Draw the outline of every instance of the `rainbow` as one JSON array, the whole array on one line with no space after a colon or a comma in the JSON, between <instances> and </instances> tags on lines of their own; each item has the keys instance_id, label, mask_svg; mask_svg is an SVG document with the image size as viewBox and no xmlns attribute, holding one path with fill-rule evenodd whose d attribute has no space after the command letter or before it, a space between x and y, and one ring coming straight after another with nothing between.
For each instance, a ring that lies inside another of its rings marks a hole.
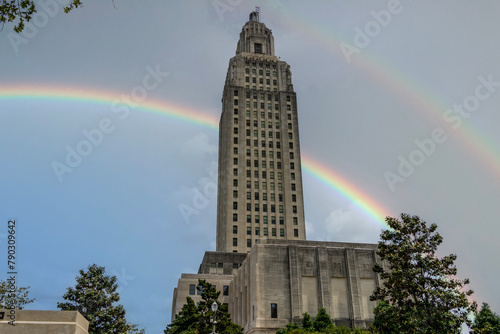
<instances>
[{"instance_id":1,"label":"rainbow","mask_svg":"<svg viewBox=\"0 0 500 334\"><path fill-rule=\"evenodd\" d=\"M442 128L447 135L458 139L463 146L468 148L467 152L475 156L474 160L482 163L485 167L490 169L500 182L500 152L495 144L474 128L463 119L462 125L456 129L452 129L449 124L444 121L443 116L444 112L450 108L450 104L443 101L434 96L424 88L419 86L403 74L369 54L369 46L365 49L361 49L359 54L352 54L350 64L364 73L378 85L383 87L399 98L410 107L423 115L426 119ZM270 17L286 31L299 31L306 33L311 41L315 41L330 54L336 57L343 63L347 61L340 47L343 42L353 46L354 30L350 31L350 38L340 37L339 33L332 31L331 26L318 26L318 22L309 22L299 13L290 9L288 5L279 6L279 11L266 12L266 17ZM471 82L471 94L477 83L477 82ZM460 104L464 101L453 101Z\"/></svg>"},{"instance_id":2,"label":"rainbow","mask_svg":"<svg viewBox=\"0 0 500 334\"><path fill-rule=\"evenodd\" d=\"M44 87L33 86L0 87L0 102L12 100L45 100L66 101L82 103L93 103L110 105L121 100L118 93L107 92L100 90L78 88ZM302 166L305 171L357 205L361 209L383 228L387 228L385 222L385 218L390 212L374 201L346 179L328 167L309 157L302 155ZM216 117L199 111L179 106L161 101L153 101L148 98L139 104L135 110L140 110L164 115L179 120L200 125L214 130L218 130L218 121Z\"/></svg>"}]
</instances>

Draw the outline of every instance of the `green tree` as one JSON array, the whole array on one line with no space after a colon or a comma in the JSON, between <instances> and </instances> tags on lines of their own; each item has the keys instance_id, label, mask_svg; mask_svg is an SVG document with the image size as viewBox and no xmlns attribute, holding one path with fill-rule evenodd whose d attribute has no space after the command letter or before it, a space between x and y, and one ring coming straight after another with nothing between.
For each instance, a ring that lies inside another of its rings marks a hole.
<instances>
[{"instance_id":1,"label":"green tree","mask_svg":"<svg viewBox=\"0 0 500 334\"><path fill-rule=\"evenodd\" d=\"M127 322L125 317L126 311L122 305L115 305L120 299L119 295L116 291L118 287L115 276L109 276L105 274L105 268L94 264L89 266L87 271L79 270L80 275L76 277L76 284L74 288L69 287L63 297L66 302L56 304L62 310L75 310L81 313L89 322L89 334L103 334L144 333L144 330L139 331L136 325L132 325Z\"/></svg>"},{"instance_id":2,"label":"green tree","mask_svg":"<svg viewBox=\"0 0 500 334\"><path fill-rule=\"evenodd\" d=\"M459 333L463 322L470 327L471 323L467 316L477 309L476 302L470 303L467 298L472 294L472 290L462 291L469 280L460 280L455 278L457 271L454 262L457 256L452 254L438 259L435 252L444 239L436 232L437 226L433 224L429 226L417 216L401 214L401 219L387 217L386 222L390 229L382 231L377 253L383 261L387 264L388 268L376 263L373 270L380 275L383 285L375 290L370 299L387 302L377 310L375 318L376 329L383 333L392 333L386 330L397 328L399 333Z\"/></svg>"},{"instance_id":3,"label":"green tree","mask_svg":"<svg viewBox=\"0 0 500 334\"><path fill-rule=\"evenodd\" d=\"M29 22L35 14L37 12L37 8L34 0L0 0L0 22L3 30L3 25L7 22L15 22L14 31L18 33L22 31L25 27L25 22ZM67 13L73 9L78 7L82 5L81 0L71 0L65 8L64 6L64 11Z\"/></svg>"},{"instance_id":4,"label":"green tree","mask_svg":"<svg viewBox=\"0 0 500 334\"><path fill-rule=\"evenodd\" d=\"M313 326L316 331L321 331L329 327L333 326L333 324L331 318L327 313L325 308L319 308L318 313L314 320Z\"/></svg>"},{"instance_id":5,"label":"green tree","mask_svg":"<svg viewBox=\"0 0 500 334\"><path fill-rule=\"evenodd\" d=\"M309 330L312 330L314 324L312 319L309 313L305 312L304 314L303 312L302 324L302 328Z\"/></svg>"},{"instance_id":6,"label":"green tree","mask_svg":"<svg viewBox=\"0 0 500 334\"><path fill-rule=\"evenodd\" d=\"M220 292L208 282L204 280L199 280L197 288L201 293L201 300L197 307L192 298L188 297L186 302L179 313L173 321L164 331L165 334L205 334L212 333L214 314L211 309L214 302L219 306L215 316L216 325L214 330L218 333L233 334L241 334L243 329L231 321L226 305L222 305L218 300Z\"/></svg>"},{"instance_id":7,"label":"green tree","mask_svg":"<svg viewBox=\"0 0 500 334\"><path fill-rule=\"evenodd\" d=\"M483 303L482 307L479 313L477 313L474 322L471 333L476 334L481 333L496 334L500 334L500 316L492 312L489 307L488 303Z\"/></svg>"},{"instance_id":8,"label":"green tree","mask_svg":"<svg viewBox=\"0 0 500 334\"><path fill-rule=\"evenodd\" d=\"M29 287L20 287L16 288L11 286L8 281L0 281L0 309L11 309L22 310L25 305L31 303L35 300L29 297Z\"/></svg>"}]
</instances>

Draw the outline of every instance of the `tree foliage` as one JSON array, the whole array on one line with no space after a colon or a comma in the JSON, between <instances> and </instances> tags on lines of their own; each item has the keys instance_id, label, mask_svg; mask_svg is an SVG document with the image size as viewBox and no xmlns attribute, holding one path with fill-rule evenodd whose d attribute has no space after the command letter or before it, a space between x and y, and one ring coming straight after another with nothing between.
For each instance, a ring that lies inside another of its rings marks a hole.
<instances>
[{"instance_id":1,"label":"tree foliage","mask_svg":"<svg viewBox=\"0 0 500 334\"><path fill-rule=\"evenodd\" d=\"M417 216L401 214L401 219L387 217L386 222L391 229L382 231L377 253L388 266L387 270L380 264L374 265L374 272L379 273L384 285L376 289L370 299L382 301L375 310L375 316L374 327L382 333L459 333L464 321L470 327L471 323L467 316L476 310L477 306L475 302L471 303L467 299L474 291L462 291L469 282L468 278L464 280L456 279L457 270L454 263L457 257L453 254L440 258L436 257L436 252L443 239L436 231L437 227L434 223L429 226Z\"/></svg>"},{"instance_id":2,"label":"tree foliage","mask_svg":"<svg viewBox=\"0 0 500 334\"><path fill-rule=\"evenodd\" d=\"M7 281L0 281L0 309L11 309L22 310L25 305L31 303L36 299L29 297L29 287L17 287L13 286Z\"/></svg>"},{"instance_id":3,"label":"tree foliage","mask_svg":"<svg viewBox=\"0 0 500 334\"><path fill-rule=\"evenodd\" d=\"M57 303L57 307L63 310L75 310L82 314L89 322L89 334L103 334L144 333L143 329L139 331L136 325L132 325L127 322L125 317L126 311L122 305L115 305L120 299L118 292L116 291L118 287L115 276L109 276L105 274L105 268L94 264L89 266L87 271L79 270L80 275L76 277L76 284L74 288L69 287L63 297L66 302Z\"/></svg>"},{"instance_id":4,"label":"tree foliage","mask_svg":"<svg viewBox=\"0 0 500 334\"><path fill-rule=\"evenodd\" d=\"M213 303L216 302L218 306L218 310L215 314L215 319L216 323L215 330L218 333L233 334L241 334L243 329L231 321L226 305L221 304L218 300L220 292L208 282L204 280L199 280L197 288L201 293L201 300L197 306L191 297L187 297L187 302L183 306L181 310L172 323L168 325L164 332L166 334L205 334L212 333L214 314L211 309Z\"/></svg>"},{"instance_id":5,"label":"tree foliage","mask_svg":"<svg viewBox=\"0 0 500 334\"><path fill-rule=\"evenodd\" d=\"M22 31L25 27L25 22L29 22L33 17L37 11L37 7L34 0L0 0L0 22L3 30L3 25L7 22L15 22L14 31L18 33ZM73 9L78 7L82 5L81 0L68 0L68 5L63 9L67 13Z\"/></svg>"},{"instance_id":6,"label":"tree foliage","mask_svg":"<svg viewBox=\"0 0 500 334\"><path fill-rule=\"evenodd\" d=\"M476 334L482 333L493 334L500 334L500 316L492 312L489 307L488 303L483 303L482 307L480 312L476 314L474 322L471 333Z\"/></svg>"}]
</instances>

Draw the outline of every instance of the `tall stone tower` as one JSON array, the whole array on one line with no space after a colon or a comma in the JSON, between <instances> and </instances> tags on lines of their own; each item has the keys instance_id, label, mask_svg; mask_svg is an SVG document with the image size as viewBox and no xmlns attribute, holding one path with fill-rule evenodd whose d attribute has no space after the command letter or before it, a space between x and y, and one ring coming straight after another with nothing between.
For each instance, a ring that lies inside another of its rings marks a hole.
<instances>
[{"instance_id":1,"label":"tall stone tower","mask_svg":"<svg viewBox=\"0 0 500 334\"><path fill-rule=\"evenodd\" d=\"M259 22L259 12L251 12L249 21L243 26L235 55L230 61L225 83L222 100L223 105L219 128L219 156L217 226L217 252L248 253L257 239L305 240L305 226L296 94L293 89L290 66L275 56L273 34L263 23Z\"/></svg>"}]
</instances>

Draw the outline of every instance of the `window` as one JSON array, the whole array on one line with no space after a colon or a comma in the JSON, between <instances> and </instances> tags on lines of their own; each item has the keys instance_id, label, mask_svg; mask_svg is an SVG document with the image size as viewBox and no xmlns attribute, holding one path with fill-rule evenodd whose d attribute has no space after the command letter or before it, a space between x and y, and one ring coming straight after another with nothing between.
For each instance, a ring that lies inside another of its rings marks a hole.
<instances>
[{"instance_id":1,"label":"window","mask_svg":"<svg viewBox=\"0 0 500 334\"><path fill-rule=\"evenodd\" d=\"M271 224L274 224L275 226L276 222L276 218L277 217L273 216L271 218Z\"/></svg>"},{"instance_id":2,"label":"window","mask_svg":"<svg viewBox=\"0 0 500 334\"><path fill-rule=\"evenodd\" d=\"M287 118L288 120L292 120L291 114L287 114Z\"/></svg>"},{"instance_id":3,"label":"window","mask_svg":"<svg viewBox=\"0 0 500 334\"><path fill-rule=\"evenodd\" d=\"M278 180L282 180L282 173L280 172L278 172Z\"/></svg>"},{"instance_id":4,"label":"window","mask_svg":"<svg viewBox=\"0 0 500 334\"><path fill-rule=\"evenodd\" d=\"M267 174L266 171L262 171L262 178L265 179L267 178Z\"/></svg>"},{"instance_id":5,"label":"window","mask_svg":"<svg viewBox=\"0 0 500 334\"><path fill-rule=\"evenodd\" d=\"M263 216L263 222L264 224L268 224L268 217L267 216Z\"/></svg>"},{"instance_id":6,"label":"window","mask_svg":"<svg viewBox=\"0 0 500 334\"><path fill-rule=\"evenodd\" d=\"M233 143L236 144L238 144L238 138L236 137L233 138Z\"/></svg>"},{"instance_id":7,"label":"window","mask_svg":"<svg viewBox=\"0 0 500 334\"><path fill-rule=\"evenodd\" d=\"M293 149L293 143L289 143L289 149Z\"/></svg>"},{"instance_id":8,"label":"window","mask_svg":"<svg viewBox=\"0 0 500 334\"><path fill-rule=\"evenodd\" d=\"M259 163L258 160L254 160L254 167L258 168L259 167Z\"/></svg>"},{"instance_id":9,"label":"window","mask_svg":"<svg viewBox=\"0 0 500 334\"><path fill-rule=\"evenodd\" d=\"M290 169L292 169L293 171L294 167L294 163L292 162L290 162Z\"/></svg>"},{"instance_id":10,"label":"window","mask_svg":"<svg viewBox=\"0 0 500 334\"><path fill-rule=\"evenodd\" d=\"M254 187L255 189L259 189L259 181L255 181L254 183Z\"/></svg>"},{"instance_id":11,"label":"window","mask_svg":"<svg viewBox=\"0 0 500 334\"><path fill-rule=\"evenodd\" d=\"M279 220L280 225L284 225L284 218L282 217L280 217Z\"/></svg>"},{"instance_id":12,"label":"window","mask_svg":"<svg viewBox=\"0 0 500 334\"><path fill-rule=\"evenodd\" d=\"M266 158L266 151L264 150L262 150L261 153L262 158Z\"/></svg>"},{"instance_id":13,"label":"window","mask_svg":"<svg viewBox=\"0 0 500 334\"><path fill-rule=\"evenodd\" d=\"M236 191L233 191L233 198L238 198L238 191L234 190Z\"/></svg>"},{"instance_id":14,"label":"window","mask_svg":"<svg viewBox=\"0 0 500 334\"><path fill-rule=\"evenodd\" d=\"M246 149L246 156L249 156L247 157L251 156L251 150L250 149Z\"/></svg>"},{"instance_id":15,"label":"window","mask_svg":"<svg viewBox=\"0 0 500 334\"><path fill-rule=\"evenodd\" d=\"M274 107L275 110L279 110L279 105L277 104L275 104Z\"/></svg>"},{"instance_id":16,"label":"window","mask_svg":"<svg viewBox=\"0 0 500 334\"><path fill-rule=\"evenodd\" d=\"M297 213L297 206L294 205L292 208L293 208L293 213Z\"/></svg>"},{"instance_id":17,"label":"window","mask_svg":"<svg viewBox=\"0 0 500 334\"><path fill-rule=\"evenodd\" d=\"M255 147L259 146L258 145L258 140L254 140L253 145Z\"/></svg>"},{"instance_id":18,"label":"window","mask_svg":"<svg viewBox=\"0 0 500 334\"><path fill-rule=\"evenodd\" d=\"M234 134L238 134L238 129L236 126L233 130Z\"/></svg>"},{"instance_id":19,"label":"window","mask_svg":"<svg viewBox=\"0 0 500 334\"><path fill-rule=\"evenodd\" d=\"M236 165L238 164L238 158L234 158L233 160L233 164Z\"/></svg>"},{"instance_id":20,"label":"window","mask_svg":"<svg viewBox=\"0 0 500 334\"><path fill-rule=\"evenodd\" d=\"M263 181L262 184L262 188L263 190L267 190L267 182ZM265 200L267 200L267 193L266 196Z\"/></svg>"},{"instance_id":21,"label":"window","mask_svg":"<svg viewBox=\"0 0 500 334\"><path fill-rule=\"evenodd\" d=\"M258 121L256 120L253 121L253 126L256 127L257 127L258 123Z\"/></svg>"},{"instance_id":22,"label":"window","mask_svg":"<svg viewBox=\"0 0 500 334\"><path fill-rule=\"evenodd\" d=\"M257 214L255 217L255 223L258 224L260 223L260 218Z\"/></svg>"},{"instance_id":23,"label":"window","mask_svg":"<svg viewBox=\"0 0 500 334\"><path fill-rule=\"evenodd\" d=\"M238 169L234 168L236 169L233 169L233 176L238 176Z\"/></svg>"},{"instance_id":24,"label":"window","mask_svg":"<svg viewBox=\"0 0 500 334\"><path fill-rule=\"evenodd\" d=\"M266 227L264 227L263 231L263 235L266 236L268 236L268 228Z\"/></svg>"},{"instance_id":25,"label":"window","mask_svg":"<svg viewBox=\"0 0 500 334\"><path fill-rule=\"evenodd\" d=\"M223 294L224 296L228 296L229 294L229 286L225 285L223 287Z\"/></svg>"},{"instance_id":26,"label":"window","mask_svg":"<svg viewBox=\"0 0 500 334\"><path fill-rule=\"evenodd\" d=\"M246 182L246 187L247 189L251 188L251 182L252 181L248 180Z\"/></svg>"},{"instance_id":27,"label":"window","mask_svg":"<svg viewBox=\"0 0 500 334\"><path fill-rule=\"evenodd\" d=\"M238 123L238 118L234 118L233 123L235 125L239 124Z\"/></svg>"},{"instance_id":28,"label":"window","mask_svg":"<svg viewBox=\"0 0 500 334\"><path fill-rule=\"evenodd\" d=\"M251 227L247 227L247 235L251 235Z\"/></svg>"},{"instance_id":29,"label":"window","mask_svg":"<svg viewBox=\"0 0 500 334\"><path fill-rule=\"evenodd\" d=\"M235 106L238 105L238 99L234 99L234 104Z\"/></svg>"},{"instance_id":30,"label":"window","mask_svg":"<svg viewBox=\"0 0 500 334\"><path fill-rule=\"evenodd\" d=\"M278 131L276 134L276 139L280 139L280 134Z\"/></svg>"},{"instance_id":31,"label":"window","mask_svg":"<svg viewBox=\"0 0 500 334\"><path fill-rule=\"evenodd\" d=\"M238 226L237 225L233 225L233 234L237 234L238 232Z\"/></svg>"},{"instance_id":32,"label":"window","mask_svg":"<svg viewBox=\"0 0 500 334\"><path fill-rule=\"evenodd\" d=\"M196 288L195 284L190 284L189 289L189 294L191 295L195 295L195 292Z\"/></svg>"},{"instance_id":33,"label":"window","mask_svg":"<svg viewBox=\"0 0 500 334\"><path fill-rule=\"evenodd\" d=\"M293 217L293 225L298 225L298 221L297 217Z\"/></svg>"},{"instance_id":34,"label":"window","mask_svg":"<svg viewBox=\"0 0 500 334\"><path fill-rule=\"evenodd\" d=\"M290 152L290 158L291 160L294 159L294 153L292 152Z\"/></svg>"},{"instance_id":35,"label":"window","mask_svg":"<svg viewBox=\"0 0 500 334\"><path fill-rule=\"evenodd\" d=\"M294 229L294 237L299 237L299 234L298 229Z\"/></svg>"},{"instance_id":36,"label":"window","mask_svg":"<svg viewBox=\"0 0 500 334\"><path fill-rule=\"evenodd\" d=\"M202 287L203 286L199 285L197 287L197 295L201 295L202 293Z\"/></svg>"},{"instance_id":37,"label":"window","mask_svg":"<svg viewBox=\"0 0 500 334\"><path fill-rule=\"evenodd\" d=\"M277 152L276 156L277 156L278 159L281 159L281 152Z\"/></svg>"},{"instance_id":38,"label":"window","mask_svg":"<svg viewBox=\"0 0 500 334\"><path fill-rule=\"evenodd\" d=\"M259 172L260 171L256 170L254 172L254 177L257 178L259 177Z\"/></svg>"},{"instance_id":39,"label":"window","mask_svg":"<svg viewBox=\"0 0 500 334\"><path fill-rule=\"evenodd\" d=\"M258 202L259 198L259 192L255 192L254 195L255 200L257 200Z\"/></svg>"},{"instance_id":40,"label":"window","mask_svg":"<svg viewBox=\"0 0 500 334\"><path fill-rule=\"evenodd\" d=\"M297 184L293 183L291 185L291 190L294 191L296 190L296 185Z\"/></svg>"},{"instance_id":41,"label":"window","mask_svg":"<svg viewBox=\"0 0 500 334\"><path fill-rule=\"evenodd\" d=\"M233 179L233 186L236 187L238 186L238 180L237 179Z\"/></svg>"},{"instance_id":42,"label":"window","mask_svg":"<svg viewBox=\"0 0 500 334\"><path fill-rule=\"evenodd\" d=\"M281 169L282 167L281 162L278 161L277 164L277 169ZM278 153L280 153L279 151Z\"/></svg>"},{"instance_id":43,"label":"window","mask_svg":"<svg viewBox=\"0 0 500 334\"><path fill-rule=\"evenodd\" d=\"M278 196L279 202L283 202L283 194L278 194Z\"/></svg>"},{"instance_id":44,"label":"window","mask_svg":"<svg viewBox=\"0 0 500 334\"><path fill-rule=\"evenodd\" d=\"M255 149L254 152L254 157L259 157L259 153L257 149Z\"/></svg>"},{"instance_id":45,"label":"window","mask_svg":"<svg viewBox=\"0 0 500 334\"><path fill-rule=\"evenodd\" d=\"M249 167L251 166L251 160L247 159L246 162L246 166Z\"/></svg>"},{"instance_id":46,"label":"window","mask_svg":"<svg viewBox=\"0 0 500 334\"><path fill-rule=\"evenodd\" d=\"M249 68L245 68L245 73L248 74L249 74Z\"/></svg>"},{"instance_id":47,"label":"window","mask_svg":"<svg viewBox=\"0 0 500 334\"><path fill-rule=\"evenodd\" d=\"M260 229L261 228L257 227L255 229L255 235L259 236L260 234Z\"/></svg>"},{"instance_id":48,"label":"window","mask_svg":"<svg viewBox=\"0 0 500 334\"><path fill-rule=\"evenodd\" d=\"M292 130L290 129L292 129L292 124L290 123L288 123L288 129ZM288 138L291 139L293 138ZM291 133L290 132L290 134L291 134Z\"/></svg>"},{"instance_id":49,"label":"window","mask_svg":"<svg viewBox=\"0 0 500 334\"><path fill-rule=\"evenodd\" d=\"M267 204L263 204L263 212L267 212Z\"/></svg>"},{"instance_id":50,"label":"window","mask_svg":"<svg viewBox=\"0 0 500 334\"><path fill-rule=\"evenodd\" d=\"M291 180L295 180L295 173L291 173Z\"/></svg>"},{"instance_id":51,"label":"window","mask_svg":"<svg viewBox=\"0 0 500 334\"><path fill-rule=\"evenodd\" d=\"M233 246L236 247L238 246L237 239L238 238L233 238Z\"/></svg>"},{"instance_id":52,"label":"window","mask_svg":"<svg viewBox=\"0 0 500 334\"><path fill-rule=\"evenodd\" d=\"M247 211L251 211L251 203L247 203L246 206L247 204Z\"/></svg>"},{"instance_id":53,"label":"window","mask_svg":"<svg viewBox=\"0 0 500 334\"><path fill-rule=\"evenodd\" d=\"M292 202L296 202L296 195L294 194L292 194Z\"/></svg>"},{"instance_id":54,"label":"window","mask_svg":"<svg viewBox=\"0 0 500 334\"><path fill-rule=\"evenodd\" d=\"M284 212L283 209L283 205L279 205L279 213L283 213Z\"/></svg>"},{"instance_id":55,"label":"window","mask_svg":"<svg viewBox=\"0 0 500 334\"><path fill-rule=\"evenodd\" d=\"M257 202L255 205L255 211L258 212L259 212L259 205Z\"/></svg>"},{"instance_id":56,"label":"window","mask_svg":"<svg viewBox=\"0 0 500 334\"><path fill-rule=\"evenodd\" d=\"M279 150L281 147L281 143L279 141L276 143L276 146Z\"/></svg>"},{"instance_id":57,"label":"window","mask_svg":"<svg viewBox=\"0 0 500 334\"><path fill-rule=\"evenodd\" d=\"M237 213L234 213L233 216L233 222L237 222L238 221L238 217Z\"/></svg>"},{"instance_id":58,"label":"window","mask_svg":"<svg viewBox=\"0 0 500 334\"><path fill-rule=\"evenodd\" d=\"M247 215L247 223L251 223L251 215Z\"/></svg>"},{"instance_id":59,"label":"window","mask_svg":"<svg viewBox=\"0 0 500 334\"><path fill-rule=\"evenodd\" d=\"M237 210L237 205L238 203L237 202L233 202L233 210Z\"/></svg>"},{"instance_id":60,"label":"window","mask_svg":"<svg viewBox=\"0 0 500 334\"><path fill-rule=\"evenodd\" d=\"M262 53L262 44L258 43L254 43L254 52L260 54Z\"/></svg>"},{"instance_id":61,"label":"window","mask_svg":"<svg viewBox=\"0 0 500 334\"><path fill-rule=\"evenodd\" d=\"M273 203L271 206L271 212L275 213L274 212L276 211L275 206ZM272 193L271 196L273 195Z\"/></svg>"},{"instance_id":62,"label":"window","mask_svg":"<svg viewBox=\"0 0 500 334\"><path fill-rule=\"evenodd\" d=\"M247 239L247 247L251 247L252 244L251 239Z\"/></svg>"},{"instance_id":63,"label":"window","mask_svg":"<svg viewBox=\"0 0 500 334\"><path fill-rule=\"evenodd\" d=\"M246 139L246 146L250 146L250 139Z\"/></svg>"},{"instance_id":64,"label":"window","mask_svg":"<svg viewBox=\"0 0 500 334\"><path fill-rule=\"evenodd\" d=\"M275 237L276 237L276 228L272 228L272 236Z\"/></svg>"},{"instance_id":65,"label":"window","mask_svg":"<svg viewBox=\"0 0 500 334\"><path fill-rule=\"evenodd\" d=\"M292 133L288 133L288 139L291 140L293 139L293 137Z\"/></svg>"},{"instance_id":66,"label":"window","mask_svg":"<svg viewBox=\"0 0 500 334\"><path fill-rule=\"evenodd\" d=\"M270 188L271 190L275 190L275 183L273 182L270 183ZM272 200L275 200L273 198L275 197L272 197ZM273 176L272 178L274 178Z\"/></svg>"},{"instance_id":67,"label":"window","mask_svg":"<svg viewBox=\"0 0 500 334\"><path fill-rule=\"evenodd\" d=\"M280 230L280 237L284 237L285 235L284 234L284 230L282 227Z\"/></svg>"}]
</instances>

